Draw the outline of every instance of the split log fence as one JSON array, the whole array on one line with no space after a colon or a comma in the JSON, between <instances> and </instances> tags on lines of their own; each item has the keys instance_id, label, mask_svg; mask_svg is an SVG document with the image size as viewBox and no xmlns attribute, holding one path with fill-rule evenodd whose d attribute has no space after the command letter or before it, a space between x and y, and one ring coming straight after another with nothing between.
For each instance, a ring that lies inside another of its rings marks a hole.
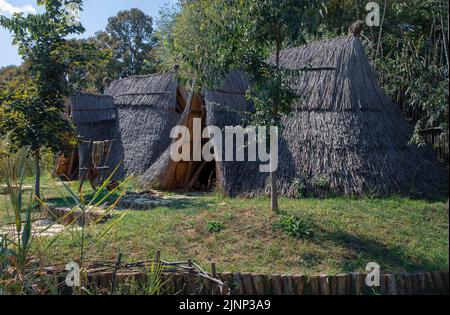
<instances>
[{"instance_id":1,"label":"split log fence","mask_svg":"<svg viewBox=\"0 0 450 315\"><path fill-rule=\"evenodd\" d=\"M99 262L90 264L86 272L87 287L95 288L94 292L114 293L119 283L134 283L149 284L146 280L151 276L148 267L155 264L161 266L160 281L162 285L160 293L166 295L449 295L449 271L404 273L388 273L380 275L380 287L367 287L366 282L366 273L345 273L334 275L317 275L313 276L299 275L281 275L277 274L269 275L262 274L217 272L215 263L211 265L211 273L205 272L201 267L190 260L177 262L167 262L160 259L160 253L158 252L155 259L146 261L131 263L123 263L121 254L115 262ZM64 272L57 272L60 283L64 283L65 276ZM61 293L65 294L73 292L61 284ZM55 267L47 268L48 272L55 271Z\"/></svg>"},{"instance_id":2,"label":"split log fence","mask_svg":"<svg viewBox=\"0 0 450 315\"><path fill-rule=\"evenodd\" d=\"M368 287L365 283L366 274L358 273L352 273L333 275L321 275L308 277L303 275L272 275L241 273L217 273L217 280L211 277L196 277L192 274L186 273L166 273L161 276L165 286L160 292L169 295L449 295L448 281L449 277L448 272L419 272L415 273L382 274L380 283L380 287ZM97 286L108 286L113 273L106 272L90 276ZM116 275L123 280L132 277L142 277L144 274L120 273ZM223 287L218 285L219 281L223 281Z\"/></svg>"}]
</instances>

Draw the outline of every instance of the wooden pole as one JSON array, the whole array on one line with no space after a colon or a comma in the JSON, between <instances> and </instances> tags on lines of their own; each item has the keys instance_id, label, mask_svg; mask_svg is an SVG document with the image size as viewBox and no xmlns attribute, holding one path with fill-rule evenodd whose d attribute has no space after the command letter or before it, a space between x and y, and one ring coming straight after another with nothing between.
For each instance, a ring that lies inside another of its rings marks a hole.
<instances>
[{"instance_id":1,"label":"wooden pole","mask_svg":"<svg viewBox=\"0 0 450 315\"><path fill-rule=\"evenodd\" d=\"M215 279L219 278L217 276L216 264L215 263L211 263L211 269L212 277ZM217 288L217 284L214 282L210 281L212 285L212 291L211 289L213 295L216 295L219 291L220 293L220 287L218 291Z\"/></svg>"},{"instance_id":2,"label":"wooden pole","mask_svg":"<svg viewBox=\"0 0 450 315\"><path fill-rule=\"evenodd\" d=\"M111 288L111 294L113 294L115 290L115 288L117 272L120 267L121 262L122 258L122 253L119 253L116 259L115 267L114 271L112 275Z\"/></svg>"},{"instance_id":3,"label":"wooden pole","mask_svg":"<svg viewBox=\"0 0 450 315\"><path fill-rule=\"evenodd\" d=\"M188 295L192 295L194 293L192 292L191 292L193 287L192 284L192 261L190 258L188 261L188 268L189 266L188 275L188 283L186 284L187 292Z\"/></svg>"},{"instance_id":4,"label":"wooden pole","mask_svg":"<svg viewBox=\"0 0 450 315\"><path fill-rule=\"evenodd\" d=\"M75 159L76 151L74 150L71 155L69 165L66 176L67 176L68 180L72 180L73 178L73 172L74 174L73 168Z\"/></svg>"}]
</instances>

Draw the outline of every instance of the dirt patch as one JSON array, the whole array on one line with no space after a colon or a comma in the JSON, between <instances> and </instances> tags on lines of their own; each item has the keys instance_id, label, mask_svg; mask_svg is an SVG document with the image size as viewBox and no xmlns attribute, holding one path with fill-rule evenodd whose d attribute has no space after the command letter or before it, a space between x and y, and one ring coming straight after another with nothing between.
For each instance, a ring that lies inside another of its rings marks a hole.
<instances>
[{"instance_id":1,"label":"dirt patch","mask_svg":"<svg viewBox=\"0 0 450 315\"><path fill-rule=\"evenodd\" d=\"M157 191L149 190L150 191L138 192L127 192L121 199L118 204L118 209L145 210L147 210L162 206L169 206L178 201L198 198L201 196L198 194L176 195L165 196Z\"/></svg>"}]
</instances>

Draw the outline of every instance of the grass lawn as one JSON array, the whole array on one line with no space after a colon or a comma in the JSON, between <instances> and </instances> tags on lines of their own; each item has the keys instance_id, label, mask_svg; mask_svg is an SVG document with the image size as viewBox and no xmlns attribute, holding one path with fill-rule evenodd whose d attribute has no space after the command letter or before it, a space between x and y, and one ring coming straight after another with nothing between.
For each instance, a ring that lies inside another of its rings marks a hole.
<instances>
[{"instance_id":1,"label":"grass lawn","mask_svg":"<svg viewBox=\"0 0 450 315\"><path fill-rule=\"evenodd\" d=\"M126 261L144 260L154 257L156 250L161 250L163 260L182 260L191 259L207 269L211 262L215 262L219 271L231 271L294 274L312 274L363 271L368 262L377 262L384 271L449 270L449 224L448 203L441 201L427 201L402 198L374 199L368 198L358 199L342 198L297 200L284 198L280 199L281 216L274 216L269 212L269 198L243 199L227 198L217 194L211 194L192 199L180 200L167 207L161 207L146 211L130 211L87 255L88 260L114 260L118 252L122 252ZM48 258L47 263L66 263L78 256L78 246L70 235L63 235L57 239L47 252ZM299 238L291 237L273 225L284 215L295 215L312 221L312 235ZM44 181L43 196L53 202L61 202L58 191L64 194L63 187L52 186L53 181L47 176ZM108 227L107 223L87 228L87 241L93 241L96 235ZM0 221L5 222L5 200L0 195ZM219 224L223 229L219 232L209 232L208 227ZM115 219L122 215L124 211L114 211ZM84 189L86 193L92 193L87 183Z\"/></svg>"}]
</instances>

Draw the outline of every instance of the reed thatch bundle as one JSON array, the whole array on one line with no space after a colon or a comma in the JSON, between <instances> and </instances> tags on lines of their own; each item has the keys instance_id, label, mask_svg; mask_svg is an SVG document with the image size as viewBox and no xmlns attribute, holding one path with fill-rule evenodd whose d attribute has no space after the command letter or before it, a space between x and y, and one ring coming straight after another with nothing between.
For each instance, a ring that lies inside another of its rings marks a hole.
<instances>
[{"instance_id":1,"label":"reed thatch bundle","mask_svg":"<svg viewBox=\"0 0 450 315\"><path fill-rule=\"evenodd\" d=\"M216 126L224 130L225 127L242 125L247 114L253 110L251 102L247 99L246 94L249 86L247 78L242 72L234 71L227 76L221 89L209 89L205 91L205 99L207 116L206 123L209 126ZM234 162L216 161L217 183L223 193L230 195L235 195L253 192L257 193L264 190L264 174L259 174L259 165L255 162ZM225 152L225 144L223 140L222 150ZM257 178L257 182L249 183ZM260 180L263 180L262 185Z\"/></svg>"}]
</instances>

